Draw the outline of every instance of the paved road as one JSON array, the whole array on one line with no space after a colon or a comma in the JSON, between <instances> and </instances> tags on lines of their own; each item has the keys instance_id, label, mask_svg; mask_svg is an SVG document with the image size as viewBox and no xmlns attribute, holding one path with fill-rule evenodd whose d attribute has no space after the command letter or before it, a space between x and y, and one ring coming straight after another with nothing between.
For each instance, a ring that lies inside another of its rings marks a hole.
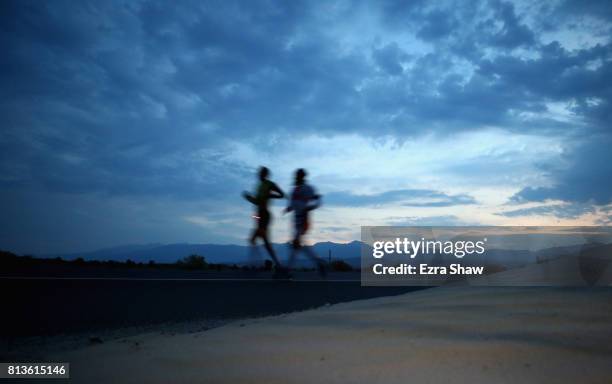
<instances>
[{"instance_id":1,"label":"paved road","mask_svg":"<svg viewBox=\"0 0 612 384\"><path fill-rule=\"evenodd\" d=\"M361 287L356 273L342 273L330 274L327 281L320 280L315 273L297 273L294 281L273 280L265 273L247 277L241 273L211 275L180 273L169 276L161 274L140 275L74 276L57 276L50 278L39 276L13 278L5 276L0 278L0 299L4 307L0 335L14 337L64 334L170 322L262 316L306 309L333 303L400 294L417 289L409 287Z\"/></svg>"}]
</instances>

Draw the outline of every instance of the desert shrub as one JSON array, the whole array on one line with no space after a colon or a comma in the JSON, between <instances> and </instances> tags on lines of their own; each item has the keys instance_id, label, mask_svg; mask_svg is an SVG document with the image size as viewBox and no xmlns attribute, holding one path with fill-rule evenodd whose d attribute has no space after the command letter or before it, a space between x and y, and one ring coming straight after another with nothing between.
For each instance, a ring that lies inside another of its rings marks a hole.
<instances>
[{"instance_id":1,"label":"desert shrub","mask_svg":"<svg viewBox=\"0 0 612 384\"><path fill-rule=\"evenodd\" d=\"M266 259L264 263L264 270L269 271L271 271L273 266L273 264L271 260Z\"/></svg>"},{"instance_id":2,"label":"desert shrub","mask_svg":"<svg viewBox=\"0 0 612 384\"><path fill-rule=\"evenodd\" d=\"M330 267L332 271L337 271L341 272L352 271L353 268L346 262L342 260L336 260L331 262Z\"/></svg>"},{"instance_id":3,"label":"desert shrub","mask_svg":"<svg viewBox=\"0 0 612 384\"><path fill-rule=\"evenodd\" d=\"M81 257L79 257L73 260L73 262L74 264L79 265L83 265L85 264L85 260Z\"/></svg>"},{"instance_id":4,"label":"desert shrub","mask_svg":"<svg viewBox=\"0 0 612 384\"><path fill-rule=\"evenodd\" d=\"M178 261L177 263L179 267L186 269L194 270L199 269L207 269L208 265L206 261L204 256L202 256L195 254L186 257Z\"/></svg>"}]
</instances>

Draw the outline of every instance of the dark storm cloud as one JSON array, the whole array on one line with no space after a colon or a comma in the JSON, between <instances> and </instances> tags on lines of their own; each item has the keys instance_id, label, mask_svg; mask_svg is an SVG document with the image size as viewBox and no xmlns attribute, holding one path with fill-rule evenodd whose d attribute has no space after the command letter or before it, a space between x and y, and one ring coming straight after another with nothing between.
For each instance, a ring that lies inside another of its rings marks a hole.
<instances>
[{"instance_id":1,"label":"dark storm cloud","mask_svg":"<svg viewBox=\"0 0 612 384\"><path fill-rule=\"evenodd\" d=\"M494 3L496 19L489 19L481 25L485 36L490 36L489 39L492 45L504 48L515 48L521 46L528 46L533 45L536 41L533 31L519 20L515 12L514 6L510 3L500 1ZM494 25L495 21L501 21L502 26L498 31Z\"/></svg>"},{"instance_id":2,"label":"dark storm cloud","mask_svg":"<svg viewBox=\"0 0 612 384\"><path fill-rule=\"evenodd\" d=\"M566 17L569 15L577 15L581 16L586 15L606 20L612 19L612 3L606 0L593 0L589 1L573 0L567 0L560 3L559 9L556 9L554 15L558 17Z\"/></svg>"},{"instance_id":3,"label":"dark storm cloud","mask_svg":"<svg viewBox=\"0 0 612 384\"><path fill-rule=\"evenodd\" d=\"M355 194L348 192L333 192L326 194L324 200L326 205L332 205L354 207L374 206L392 203L398 203L404 206L415 207L445 207L457 205L474 204L477 202L470 196L466 195L449 195L438 191L417 189L405 189L403 190L395 190L374 194Z\"/></svg>"},{"instance_id":4,"label":"dark storm cloud","mask_svg":"<svg viewBox=\"0 0 612 384\"><path fill-rule=\"evenodd\" d=\"M401 50L396 43L391 43L378 49L374 49L372 54L373 58L379 67L390 75L400 75L403 71L402 62L408 60L408 55Z\"/></svg>"},{"instance_id":5,"label":"dark storm cloud","mask_svg":"<svg viewBox=\"0 0 612 384\"><path fill-rule=\"evenodd\" d=\"M2 111L7 123L5 137L0 143L2 150L2 167L8 176L1 181L5 186L29 184L61 192L105 192L113 194L158 194L183 196L218 196L216 192L236 185L236 179L247 175L241 166L223 162L222 149L215 145L220 136L231 136L232 130L225 129L223 135L210 134L204 127L207 123L214 128L215 115L231 117L239 102L225 102L219 91L209 92L227 79L241 80L238 76L249 76L257 55L271 61L270 51L276 43L271 36L284 36L283 27L291 11L288 6L275 15L258 14L259 6L244 17L242 28L235 27L241 16L230 9L211 4L204 7L192 6L196 12L190 16L189 6L157 8L149 2L142 6L100 3L50 3L4 2L2 11L3 47L6 54L2 61ZM196 55L191 76L180 71L190 59L182 56ZM221 57L218 62L198 56L198 43L201 50ZM258 20L268 27L258 36L251 27ZM197 78L212 79L197 88ZM196 108L184 108L192 101L198 104ZM184 85L179 76L185 76Z\"/></svg>"},{"instance_id":6,"label":"dark storm cloud","mask_svg":"<svg viewBox=\"0 0 612 384\"><path fill-rule=\"evenodd\" d=\"M417 32L416 36L424 40L434 40L446 37L454 30L459 27L459 22L451 12L439 10L433 10L424 15L422 27Z\"/></svg>"},{"instance_id":7,"label":"dark storm cloud","mask_svg":"<svg viewBox=\"0 0 612 384\"><path fill-rule=\"evenodd\" d=\"M0 111L4 121L0 138L0 185L5 189L114 196L167 196L181 201L205 198L227 199L252 182L254 164L237 163L228 156L228 142L257 143L259 150L273 153L275 140L292 141L309 134L330 135L351 133L371 137L391 134L400 140L431 132L442 135L494 125L514 132L565 135L608 135L612 106L612 46L608 43L570 50L558 42L543 43L541 33L559 28L557 21L567 21L579 13L609 24L611 12L606 2L566 2L556 6L544 4L530 9L532 22L507 1L445 3L390 1L368 3L190 1L173 2L49 1L0 1ZM600 157L576 155L567 159L575 164L550 176L562 189L533 187L516 195L523 200L553 198L610 202L607 182L565 187L577 177L605 177L609 167L598 171ZM526 119L522 115L544 115L550 102L568 103L579 124L562 122L543 116ZM447 205L472 203L468 197L439 196ZM345 196L346 201L362 202L369 198ZM576 28L592 28L582 20ZM362 26L363 18L372 22Z\"/></svg>"},{"instance_id":8,"label":"dark storm cloud","mask_svg":"<svg viewBox=\"0 0 612 384\"><path fill-rule=\"evenodd\" d=\"M542 46L540 52L543 56L537 59L522 59L506 55L502 55L492 60L484 59L479 64L479 74L488 79L496 78L499 89L507 89L512 86L516 95L534 103L538 100L561 101L571 101L575 104L574 111L580 116L594 119L594 129L608 128L607 124L603 125L603 119L609 116L612 91L612 67L610 63L612 56L612 45L601 46L597 45L591 48L570 52L560 46L556 41L549 44ZM588 63L602 62L600 66L594 69L587 67ZM591 103L588 100L598 100Z\"/></svg>"},{"instance_id":9,"label":"dark storm cloud","mask_svg":"<svg viewBox=\"0 0 612 384\"><path fill-rule=\"evenodd\" d=\"M522 190L512 197L511 202L519 203L530 201L542 202L551 199L582 203L594 203L600 205L605 205L612 202L612 164L610 152L612 145L612 139L608 136L599 135L586 143L578 146L564 157L567 166L553 169L552 174L555 185L551 187L528 187Z\"/></svg>"},{"instance_id":10,"label":"dark storm cloud","mask_svg":"<svg viewBox=\"0 0 612 384\"><path fill-rule=\"evenodd\" d=\"M582 204L571 204L567 205L555 205L526 208L519 209L496 213L497 215L507 217L541 216L552 216L567 219L571 219L579 217L584 214L593 211L593 207Z\"/></svg>"},{"instance_id":11,"label":"dark storm cloud","mask_svg":"<svg viewBox=\"0 0 612 384\"><path fill-rule=\"evenodd\" d=\"M397 135L415 134L406 127L420 126L422 130L432 129L439 133L462 130L484 125L496 125L519 132L536 133L544 131L559 135L581 128L546 116L549 102L568 103L578 118L590 121L585 131L607 129L606 119L610 116L611 84L611 44L572 50L562 47L559 42L543 43L537 38L537 33L520 18L514 6L505 2L460 3L446 10L432 9L432 5L416 3L399 13L397 3L387 4L385 16L394 30L412 30L419 37L433 44L433 52L416 55L403 72L402 82L379 79L370 83L362 93L369 111L373 114L392 116L385 125ZM389 54L384 68L392 68L390 75L400 75L399 61ZM464 65L472 66L472 75L450 70L463 60ZM515 53L513 48L521 48L531 52L529 56ZM411 22L402 24L397 20L400 15ZM532 18L538 20L538 15L531 14ZM426 34L427 28L436 28ZM525 114L533 116L525 119Z\"/></svg>"},{"instance_id":12,"label":"dark storm cloud","mask_svg":"<svg viewBox=\"0 0 612 384\"><path fill-rule=\"evenodd\" d=\"M414 217L390 217L386 219L387 224L391 226L459 226L474 225L474 223L468 223L453 215L444 215L442 216Z\"/></svg>"},{"instance_id":13,"label":"dark storm cloud","mask_svg":"<svg viewBox=\"0 0 612 384\"><path fill-rule=\"evenodd\" d=\"M526 132L548 132L557 135L570 134L570 140L584 143L566 157L568 167L547 172L556 186L551 188L539 187L526 188L514 197L513 201L542 201L548 199L559 199L574 202L591 202L597 204L609 204L612 200L609 181L612 177L608 164L612 163L608 148L611 134L609 120L612 115L612 44L597 44L591 47L569 50L556 41L545 44L539 42L536 33L519 19L513 6L502 2L491 2L491 13L495 17L475 22L474 33L464 32L471 28L462 19L462 30L457 30L458 39L450 32L447 37L458 48L450 48L457 56L468 58L475 67L475 72L469 81L454 74L440 77L441 70L435 70L437 62L444 63L444 57L433 53L433 60L428 60L425 65L415 67L423 84L438 83L434 98L425 91L415 104L417 120L451 124L495 124ZM548 12L559 20L567 20L576 14L586 14L605 22L611 31L609 4L568 2ZM582 120L581 125L539 118L525 121L516 117L521 113L542 113L548 110L547 102L567 103L575 117ZM481 49L495 47L504 48L526 47L538 53L532 58L518 56L502 50L492 58L485 58ZM537 15L530 15L536 19L536 25L543 25L544 20L538 20ZM548 32L559 27L548 24ZM566 216L558 209L560 217ZM544 12L541 17L549 17Z\"/></svg>"},{"instance_id":14,"label":"dark storm cloud","mask_svg":"<svg viewBox=\"0 0 612 384\"><path fill-rule=\"evenodd\" d=\"M556 43L542 45L509 2L489 2L439 7L419 2L386 2L380 5L381 31L412 31L416 37L433 43L433 52L409 56L395 40L363 50L346 49L326 31L334 22L357 15L363 7L348 5L324 18L326 10L307 2L180 2L170 7L162 3L40 2L4 2L0 11L3 55L0 78L5 85L0 92L0 108L7 124L7 137L2 141L5 170L12 175L4 184L34 183L53 190L72 191L100 190L112 193L169 193L190 196L193 190L208 190L218 184L192 183L198 173L205 179L220 179L232 172L214 171L205 161L196 161L195 151L217 152L226 139L304 134L309 132L414 135L433 130L440 133L498 124L510 129L533 131L546 124L516 120L517 112L546 112L545 100L573 102L575 114L592 120L593 129L602 128L610 115L610 46L600 46L569 52ZM503 49L531 46L541 57L528 59L506 54ZM476 71L471 75L451 70L459 59L468 61ZM501 49L494 58L485 58L484 49ZM602 64L594 70L586 66L596 60ZM559 129L568 129L562 123L548 124ZM237 179L231 177L221 182L232 185Z\"/></svg>"}]
</instances>

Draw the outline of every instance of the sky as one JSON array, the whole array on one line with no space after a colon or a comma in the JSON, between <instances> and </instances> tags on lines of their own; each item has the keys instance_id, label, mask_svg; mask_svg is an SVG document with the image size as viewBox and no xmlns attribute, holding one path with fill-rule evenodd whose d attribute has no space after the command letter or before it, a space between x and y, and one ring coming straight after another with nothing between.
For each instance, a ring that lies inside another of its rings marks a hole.
<instances>
[{"instance_id":1,"label":"sky","mask_svg":"<svg viewBox=\"0 0 612 384\"><path fill-rule=\"evenodd\" d=\"M261 1L0 1L0 108L2 117L0 147L0 249L33 254L85 251L127 244L168 243L244 243L252 224L252 207L239 194L256 187L256 170L261 164L271 168L271 179L288 192L294 170L306 168L309 182L323 197L323 206L314 213L310 240L344 242L359 239L361 225L608 225L612 223L612 3L605 1ZM290 236L290 217L281 213L286 201L273 203L272 241L283 242Z\"/></svg>"}]
</instances>

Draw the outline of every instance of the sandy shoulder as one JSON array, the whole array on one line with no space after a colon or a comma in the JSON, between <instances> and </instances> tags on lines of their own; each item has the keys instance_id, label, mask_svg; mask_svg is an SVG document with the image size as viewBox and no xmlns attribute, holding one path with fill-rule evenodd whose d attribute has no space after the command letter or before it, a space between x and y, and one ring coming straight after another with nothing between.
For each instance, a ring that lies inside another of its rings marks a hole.
<instances>
[{"instance_id":1,"label":"sandy shoulder","mask_svg":"<svg viewBox=\"0 0 612 384\"><path fill-rule=\"evenodd\" d=\"M491 382L514 383L612 383L612 289L494 288L434 288L399 296L345 303L303 312L235 323L200 333L169 335L149 334L89 347L64 354L60 359L71 363L72 382L87 383L281 383L349 382L434 383L446 382L487 383Z\"/></svg>"}]
</instances>

